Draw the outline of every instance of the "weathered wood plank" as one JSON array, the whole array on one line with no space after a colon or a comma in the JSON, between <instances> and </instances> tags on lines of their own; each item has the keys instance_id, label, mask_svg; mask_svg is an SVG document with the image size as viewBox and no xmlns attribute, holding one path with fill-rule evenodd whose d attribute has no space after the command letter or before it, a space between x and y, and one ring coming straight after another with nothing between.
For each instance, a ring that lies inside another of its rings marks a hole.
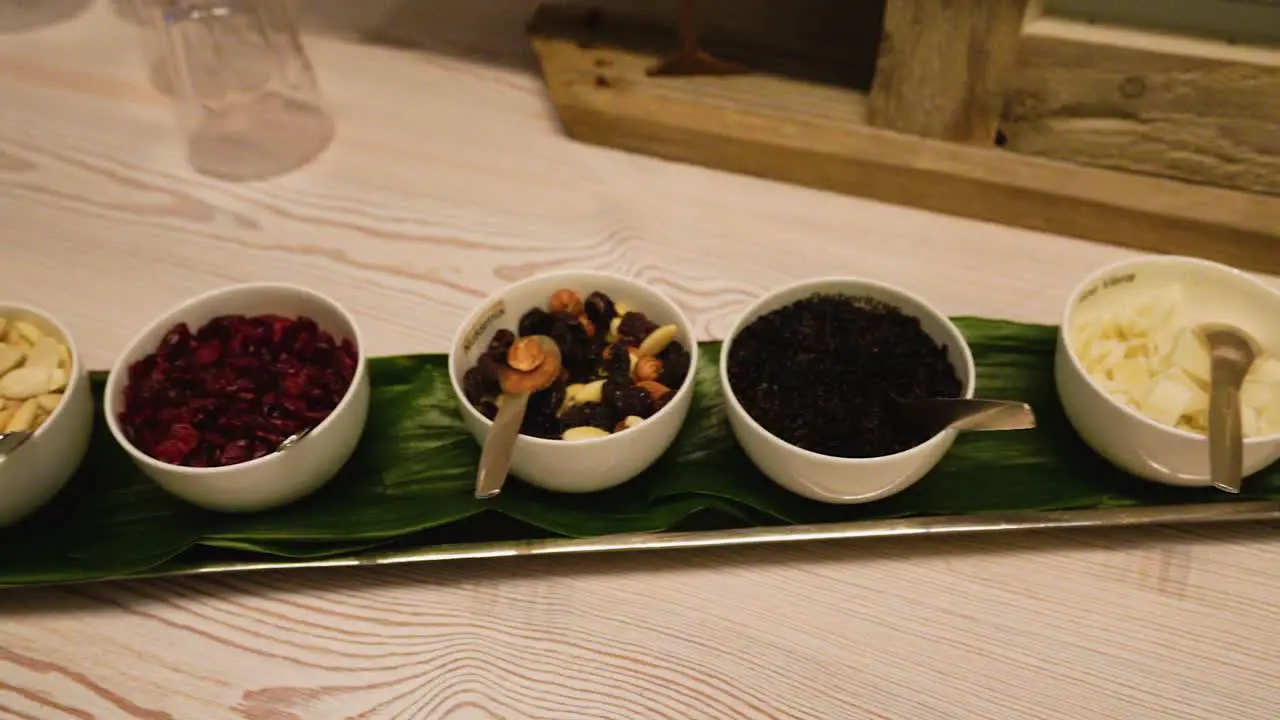
<instances>
[{"instance_id":1,"label":"weathered wood plank","mask_svg":"<svg viewBox=\"0 0 1280 720\"><path fill-rule=\"evenodd\" d=\"M1022 43L1019 66L1005 106L1002 126L1012 150L1087 164L1178 178L1195 182L1280 195L1280 48L1232 46L1222 42L1103 27L1044 17L1028 26Z\"/></svg>"},{"instance_id":2,"label":"weathered wood plank","mask_svg":"<svg viewBox=\"0 0 1280 720\"><path fill-rule=\"evenodd\" d=\"M887 0L878 60L867 115L874 126L919 136L987 145L994 141L1005 88L1016 59L1019 38L1028 0Z\"/></svg>"},{"instance_id":3,"label":"weathered wood plank","mask_svg":"<svg viewBox=\"0 0 1280 720\"><path fill-rule=\"evenodd\" d=\"M667 79L647 77L645 71L661 53L622 49L610 40L615 21L597 22L591 32L565 32L583 18L561 8L543 7L535 20L533 41L551 97L568 134L580 141L962 216L1069 235L1153 251L1191 254L1266 272L1280 272L1280 199L1031 157L1003 150L930 140L868 127L865 121L865 96L853 90L773 75Z\"/></svg>"}]
</instances>

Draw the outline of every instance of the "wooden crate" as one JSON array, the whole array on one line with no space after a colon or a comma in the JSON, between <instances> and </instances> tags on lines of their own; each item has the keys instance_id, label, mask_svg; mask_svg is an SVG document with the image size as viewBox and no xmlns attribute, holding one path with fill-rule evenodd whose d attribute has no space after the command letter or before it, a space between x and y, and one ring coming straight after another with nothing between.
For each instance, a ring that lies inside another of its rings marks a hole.
<instances>
[{"instance_id":1,"label":"wooden crate","mask_svg":"<svg viewBox=\"0 0 1280 720\"><path fill-rule=\"evenodd\" d=\"M1024 0L886 0L885 5L834 0L862 19L845 43L832 43L832 32L800 33L794 24L705 33L704 47L718 56L745 64L754 72L727 76L654 77L648 73L674 43L670 22L583 6L543 5L529 27L551 99L569 136L586 142L958 215L1149 250L1201 256L1256 270L1280 274L1280 51L1084 25L1035 15Z\"/></svg>"}]
</instances>

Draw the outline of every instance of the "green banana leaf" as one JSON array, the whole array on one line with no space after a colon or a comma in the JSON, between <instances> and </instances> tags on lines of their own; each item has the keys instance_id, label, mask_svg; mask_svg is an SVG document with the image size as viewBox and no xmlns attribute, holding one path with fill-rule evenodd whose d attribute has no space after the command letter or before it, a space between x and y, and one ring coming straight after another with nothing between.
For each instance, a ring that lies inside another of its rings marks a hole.
<instances>
[{"instance_id":1,"label":"green banana leaf","mask_svg":"<svg viewBox=\"0 0 1280 720\"><path fill-rule=\"evenodd\" d=\"M246 516L201 511L165 493L142 475L115 444L100 417L84 465L54 501L19 525L0 531L0 585L42 584L112 578L170 569L190 569L225 560L315 559L370 549L563 536L580 537L694 527L813 523L928 515L971 514L1280 499L1280 467L1251 478L1239 496L1208 489L1172 488L1131 478L1100 459L1073 433L1060 408L1051 377L1056 328L974 318L956 320L971 344L978 367L978 389L983 397L1025 400L1035 407L1039 427L1027 432L963 434L941 464L918 484L893 497L867 505L837 506L811 502L781 489L758 472L736 445L724 418L717 371L720 344L701 344L695 403L680 436L662 459L640 477L613 490L582 496L554 494L514 481L498 499L475 501L472 487L479 449L462 425L443 355L377 358L370 363L373 394L369 423L354 457L333 481L307 499L277 510ZM104 374L94 374L95 392L102 393Z\"/></svg>"}]
</instances>

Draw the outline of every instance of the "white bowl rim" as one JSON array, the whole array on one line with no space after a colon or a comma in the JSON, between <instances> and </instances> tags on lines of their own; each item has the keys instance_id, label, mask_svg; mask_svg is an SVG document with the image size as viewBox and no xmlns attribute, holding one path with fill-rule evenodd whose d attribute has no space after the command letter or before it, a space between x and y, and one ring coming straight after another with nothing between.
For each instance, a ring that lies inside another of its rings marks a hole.
<instances>
[{"instance_id":1,"label":"white bowl rim","mask_svg":"<svg viewBox=\"0 0 1280 720\"><path fill-rule=\"evenodd\" d=\"M281 282L253 282L225 286L208 291L175 305L159 314L133 337L118 356L109 373L103 396L103 409L108 427L116 441L135 460L158 470L179 472L194 477L208 478L227 475L287 459L286 454L272 452L258 458L231 465L201 468L163 462L142 452L127 438L119 424L113 390L118 373L122 382L127 382L126 358L141 344L145 336L161 325L172 322L174 317L194 307L219 297L257 290L281 290L309 296L331 306L350 326L354 335L351 339L356 349L357 359L351 382L338 404L310 433L314 434L324 428L344 409L350 404L366 366L366 355L362 336L353 316L334 299L318 291L296 284Z\"/></svg>"},{"instance_id":2,"label":"white bowl rim","mask_svg":"<svg viewBox=\"0 0 1280 720\"><path fill-rule=\"evenodd\" d=\"M81 384L88 381L88 374L81 365L83 361L79 354L74 338L67 328L52 314L40 307L28 303L0 300L0 308L5 308L4 312L23 312L40 318L55 328L62 336L74 366L68 370L68 386L62 391L63 399L49 416L31 436L30 440L34 441L49 427L54 424L67 405L67 400Z\"/></svg>"},{"instance_id":3,"label":"white bowl rim","mask_svg":"<svg viewBox=\"0 0 1280 720\"><path fill-rule=\"evenodd\" d=\"M681 308L665 294L635 278L612 272L595 270L561 270L553 272L534 275L510 284L482 300L459 326L451 342L448 360L448 373L456 396L464 412L470 412L487 427L492 426L493 421L481 414L466 398L455 371L458 355L455 351L461 347L464 336L482 314L494 303L501 300L514 289L548 280L590 277L600 278L644 288L664 299L676 315L676 323L682 332L687 332L693 347L687 349L691 357L689 369L684 381L673 397L662 409L645 419L646 424L663 415L685 395L694 391L699 354L697 340L691 323ZM565 446L566 440L542 438L520 434L516 438L521 442L536 446ZM618 432L605 436L572 441L572 446L584 446L614 442L626 434Z\"/></svg>"},{"instance_id":4,"label":"white bowl rim","mask_svg":"<svg viewBox=\"0 0 1280 720\"><path fill-rule=\"evenodd\" d=\"M1059 328L1064 347L1075 371L1080 375L1112 405L1146 426L1165 432L1174 437L1207 442L1209 438L1205 435L1161 424L1137 411L1117 402L1097 384L1082 366L1066 335L1073 311L1081 294L1089 287L1105 276L1128 268L1157 265L1180 266L1198 266L1222 272L1246 284L1250 284L1275 298L1277 307L1280 307L1280 292L1239 269L1226 264L1191 256L1173 255L1156 255L1125 259L1109 264L1092 272L1073 288L1064 307ZM1267 435L1242 438L1245 446L1270 444L1280 440L1280 431Z\"/></svg>"},{"instance_id":5,"label":"white bowl rim","mask_svg":"<svg viewBox=\"0 0 1280 720\"><path fill-rule=\"evenodd\" d=\"M965 364L966 377L961 379L966 389L964 398L973 398L976 390L976 363L967 339L952 320L919 295L895 285L856 276L827 276L801 280L769 292L760 297L741 313L722 343L719 365L720 382L726 399L752 427L778 446L805 458L819 460L848 467L871 466L921 453L957 434L956 430L943 430L921 443L893 454L863 458L849 458L822 454L789 443L761 426L741 405L729 382L728 369L729 352L733 341L747 325L747 319L757 313L759 308L779 296L812 288L815 293L823 286L845 285L886 290L904 296L932 315L961 339L960 347ZM845 291L835 290L825 291L830 294L858 296L855 289Z\"/></svg>"}]
</instances>

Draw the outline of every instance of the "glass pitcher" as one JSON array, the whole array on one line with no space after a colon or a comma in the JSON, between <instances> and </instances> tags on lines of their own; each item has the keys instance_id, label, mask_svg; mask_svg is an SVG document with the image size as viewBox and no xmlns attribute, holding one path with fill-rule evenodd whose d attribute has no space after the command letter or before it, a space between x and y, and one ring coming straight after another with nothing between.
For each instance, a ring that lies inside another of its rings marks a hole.
<instances>
[{"instance_id":1,"label":"glass pitcher","mask_svg":"<svg viewBox=\"0 0 1280 720\"><path fill-rule=\"evenodd\" d=\"M335 126L323 99L313 70L286 0L169 0L152 5L187 144L188 158L195 171L227 180L253 180L278 175L305 165L331 144Z\"/></svg>"}]
</instances>

